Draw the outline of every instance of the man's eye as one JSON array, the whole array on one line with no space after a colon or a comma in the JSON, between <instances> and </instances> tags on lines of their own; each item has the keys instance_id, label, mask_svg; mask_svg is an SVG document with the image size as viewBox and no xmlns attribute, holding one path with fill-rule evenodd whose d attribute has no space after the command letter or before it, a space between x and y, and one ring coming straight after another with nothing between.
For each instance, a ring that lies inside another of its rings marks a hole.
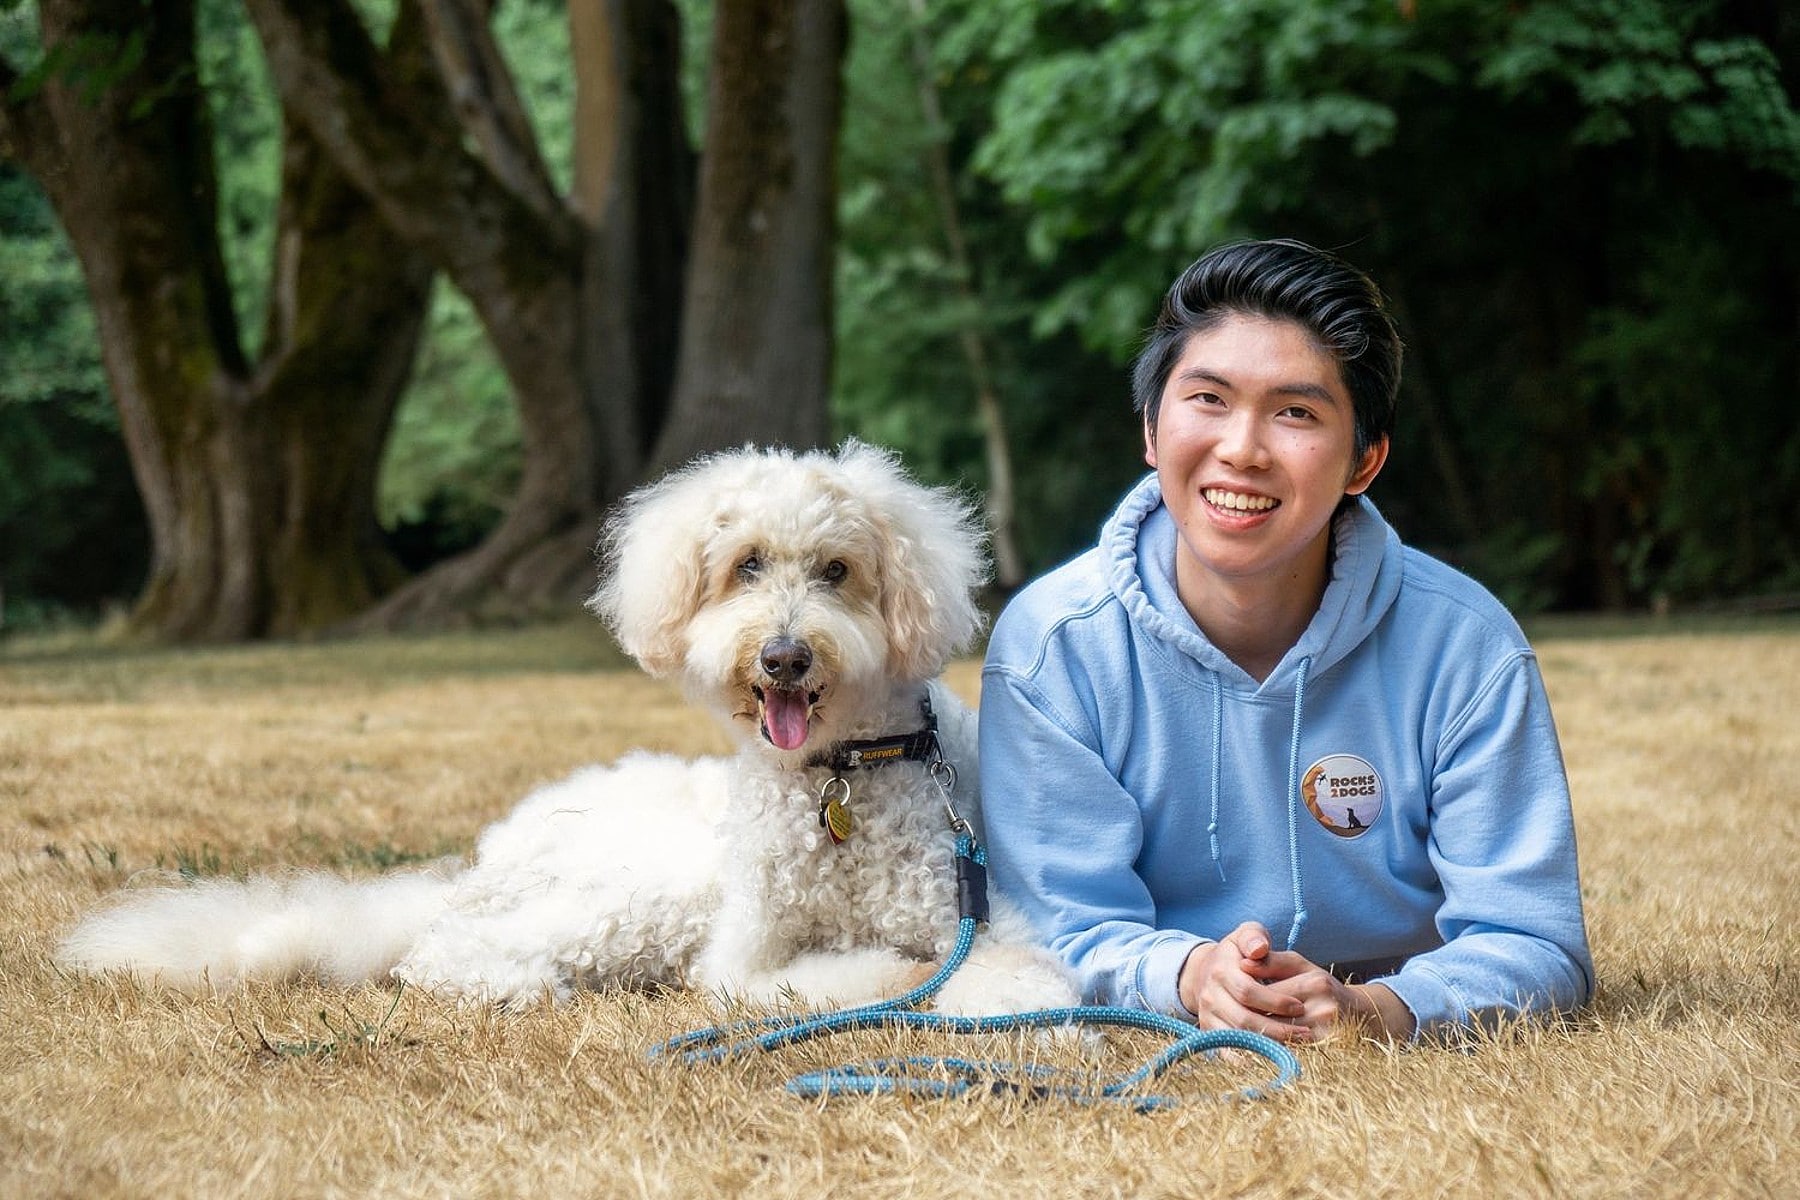
<instances>
[{"instance_id":1,"label":"man's eye","mask_svg":"<svg viewBox=\"0 0 1800 1200\"><path fill-rule=\"evenodd\" d=\"M825 582L834 586L841 584L846 578L848 574L848 567L843 561L834 559L827 564L822 573L822 577Z\"/></svg>"}]
</instances>

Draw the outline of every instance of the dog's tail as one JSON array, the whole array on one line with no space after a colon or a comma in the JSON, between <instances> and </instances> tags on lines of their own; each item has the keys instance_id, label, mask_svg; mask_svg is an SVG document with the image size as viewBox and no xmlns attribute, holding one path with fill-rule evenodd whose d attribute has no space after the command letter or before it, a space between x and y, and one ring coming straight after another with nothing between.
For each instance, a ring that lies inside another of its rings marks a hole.
<instances>
[{"instance_id":1,"label":"dog's tail","mask_svg":"<svg viewBox=\"0 0 1800 1200\"><path fill-rule=\"evenodd\" d=\"M60 944L56 957L62 965L83 972L125 971L161 985L192 991L227 988L248 980L277 981L310 975L340 985L383 978L430 923L445 909L455 872L449 864L398 872L361 881L314 873L127 889L75 927Z\"/></svg>"}]
</instances>

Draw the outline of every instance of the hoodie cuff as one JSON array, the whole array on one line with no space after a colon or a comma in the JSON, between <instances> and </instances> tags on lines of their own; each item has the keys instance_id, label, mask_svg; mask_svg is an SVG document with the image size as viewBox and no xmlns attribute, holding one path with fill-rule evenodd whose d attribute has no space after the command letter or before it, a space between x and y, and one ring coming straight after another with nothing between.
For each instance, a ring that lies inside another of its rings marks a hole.
<instances>
[{"instance_id":1,"label":"hoodie cuff","mask_svg":"<svg viewBox=\"0 0 1800 1200\"><path fill-rule=\"evenodd\" d=\"M1196 1015L1189 1011L1180 998L1179 985L1180 972L1188 956L1195 947L1211 940L1188 936L1179 936L1160 942L1139 959L1137 984L1138 1002L1146 1009L1190 1021L1197 1020Z\"/></svg>"},{"instance_id":2,"label":"hoodie cuff","mask_svg":"<svg viewBox=\"0 0 1800 1200\"><path fill-rule=\"evenodd\" d=\"M1468 1011L1456 989L1435 972L1422 965L1410 964L1397 974L1368 981L1382 984L1395 994L1414 1016L1414 1030L1411 1042L1415 1043L1445 1027L1464 1024Z\"/></svg>"}]
</instances>

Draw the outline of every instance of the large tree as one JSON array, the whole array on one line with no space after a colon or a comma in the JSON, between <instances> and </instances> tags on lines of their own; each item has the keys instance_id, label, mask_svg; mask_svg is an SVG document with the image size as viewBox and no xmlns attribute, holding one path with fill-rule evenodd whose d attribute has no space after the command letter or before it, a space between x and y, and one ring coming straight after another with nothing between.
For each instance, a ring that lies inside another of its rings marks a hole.
<instances>
[{"instance_id":1,"label":"large tree","mask_svg":"<svg viewBox=\"0 0 1800 1200\"><path fill-rule=\"evenodd\" d=\"M569 0L576 94L574 186L558 191L490 27L486 0L401 0L385 37L373 31L350 0L245 0L280 96L288 145L282 247L317 246L318 303L288 329L296 358L354 368L332 339L360 338L389 357L364 369L359 387L297 374L283 391L265 392L279 338L251 365L235 347L213 216L212 168L192 57L192 1L47 0L39 6L48 58L42 86L9 87L0 138L45 184L83 260L108 347L106 359L152 516L157 569L136 614L142 628L173 637L244 637L318 627L365 607L386 579L371 537L373 468L413 349L425 282L436 267L471 301L507 377L520 414L523 479L501 523L479 546L403 585L360 619L365 626L431 623L475 611L512 611L570 599L591 581L590 548L600 512L634 482L697 453L751 439L813 445L826 437L836 140L845 21L841 0L721 0L715 9L703 158L690 149L679 91L680 19L669 0ZM357 587L318 585L332 600L277 616L300 581L270 547L315 548L303 526L339 509L354 532L315 554L319 564L365 562ZM306 237L304 195L324 187L340 201ZM68 71L72 56L90 44L112 47L103 73ZM346 472L296 490L282 464ZM162 262L160 276L106 266L110 258ZM269 520L239 530L270 488ZM260 578L261 601L246 596L245 575ZM391 309L363 311L392 290Z\"/></svg>"},{"instance_id":2,"label":"large tree","mask_svg":"<svg viewBox=\"0 0 1800 1200\"><path fill-rule=\"evenodd\" d=\"M524 449L523 480L508 514L480 547L406 585L370 616L373 624L409 623L497 600L510 608L563 599L587 582L597 515L643 475L748 438L812 445L826 438L835 148L845 21L839 0L723 0L715 9L703 156L695 183L679 97L679 16L667 0L575 0L569 5L578 87L574 192L566 201L553 186L478 0L402 0L401 19L417 4L430 31L437 77L425 82L391 70L348 0L247 0L284 103L408 243L422 249L472 301L518 400Z\"/></svg>"},{"instance_id":3,"label":"large tree","mask_svg":"<svg viewBox=\"0 0 1800 1200\"><path fill-rule=\"evenodd\" d=\"M217 189L206 104L196 82L193 4L47 0L39 6L47 69L23 80L0 61L0 149L19 160L43 184L80 258L99 330L102 355L154 540L149 575L135 614L140 626L182 639L230 639L311 628L348 617L392 584L397 570L378 545L372 489L380 452L413 352L431 274L427 262L394 242L369 205L301 129L286 138L274 277L260 354L252 361L234 311L216 228Z\"/></svg>"}]
</instances>

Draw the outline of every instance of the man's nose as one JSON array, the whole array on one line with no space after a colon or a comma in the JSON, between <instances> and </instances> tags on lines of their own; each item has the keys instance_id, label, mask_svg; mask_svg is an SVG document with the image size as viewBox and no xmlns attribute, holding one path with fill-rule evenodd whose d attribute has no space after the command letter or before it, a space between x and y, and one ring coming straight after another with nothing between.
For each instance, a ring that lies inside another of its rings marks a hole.
<instances>
[{"instance_id":1,"label":"man's nose","mask_svg":"<svg viewBox=\"0 0 1800 1200\"><path fill-rule=\"evenodd\" d=\"M1218 458L1229 465L1245 469L1261 468L1268 466L1269 456L1265 425L1253 411L1241 409L1229 415L1221 432L1217 448Z\"/></svg>"}]
</instances>

